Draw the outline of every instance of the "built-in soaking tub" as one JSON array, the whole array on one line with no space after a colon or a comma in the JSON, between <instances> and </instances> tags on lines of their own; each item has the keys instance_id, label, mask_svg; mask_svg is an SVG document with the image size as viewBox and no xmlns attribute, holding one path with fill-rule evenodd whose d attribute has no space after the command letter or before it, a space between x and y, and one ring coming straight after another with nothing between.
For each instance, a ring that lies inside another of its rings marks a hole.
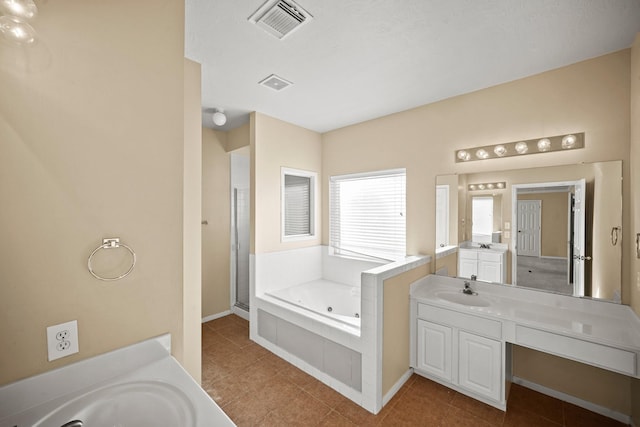
<instances>
[{"instance_id":1,"label":"built-in soaking tub","mask_svg":"<svg viewBox=\"0 0 640 427\"><path fill-rule=\"evenodd\" d=\"M326 280L321 279L266 293L268 295L290 304L310 311L354 327L360 329L361 293L360 288Z\"/></svg>"},{"instance_id":2,"label":"built-in soaking tub","mask_svg":"<svg viewBox=\"0 0 640 427\"><path fill-rule=\"evenodd\" d=\"M410 370L383 391L383 315L384 281L428 263L430 257L420 256L408 257L401 261L385 264L332 256L327 246L315 246L285 251L251 254L252 279L250 335L251 339L309 374L371 412L376 414L410 376ZM393 285L401 290L405 287L400 285Z\"/></svg>"}]
</instances>

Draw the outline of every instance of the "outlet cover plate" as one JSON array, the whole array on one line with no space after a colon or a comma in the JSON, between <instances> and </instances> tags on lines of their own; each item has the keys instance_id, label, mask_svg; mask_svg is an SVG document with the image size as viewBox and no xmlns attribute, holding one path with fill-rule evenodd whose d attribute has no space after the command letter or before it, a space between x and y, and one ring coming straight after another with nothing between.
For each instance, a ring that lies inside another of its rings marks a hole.
<instances>
[{"instance_id":1,"label":"outlet cover plate","mask_svg":"<svg viewBox=\"0 0 640 427\"><path fill-rule=\"evenodd\" d=\"M79 350L77 320L47 327L47 336L48 360L51 361L73 354L78 353Z\"/></svg>"}]
</instances>

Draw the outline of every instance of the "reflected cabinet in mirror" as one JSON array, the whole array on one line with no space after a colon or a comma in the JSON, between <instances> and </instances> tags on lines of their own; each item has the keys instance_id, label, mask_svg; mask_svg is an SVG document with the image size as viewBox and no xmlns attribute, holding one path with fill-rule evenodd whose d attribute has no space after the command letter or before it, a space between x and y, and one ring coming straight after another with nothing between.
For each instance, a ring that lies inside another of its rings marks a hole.
<instances>
[{"instance_id":1,"label":"reflected cabinet in mirror","mask_svg":"<svg viewBox=\"0 0 640 427\"><path fill-rule=\"evenodd\" d=\"M441 274L507 284L580 297L589 297L620 302L621 290L622 160L595 163L456 175L437 176L436 196L436 273Z\"/></svg>"}]
</instances>

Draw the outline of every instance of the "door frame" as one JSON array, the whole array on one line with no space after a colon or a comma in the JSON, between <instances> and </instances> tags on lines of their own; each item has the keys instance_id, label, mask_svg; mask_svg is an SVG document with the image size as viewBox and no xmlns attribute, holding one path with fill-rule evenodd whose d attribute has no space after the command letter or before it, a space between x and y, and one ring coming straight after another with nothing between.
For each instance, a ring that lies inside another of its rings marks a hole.
<instances>
[{"instance_id":1,"label":"door frame","mask_svg":"<svg viewBox=\"0 0 640 427\"><path fill-rule=\"evenodd\" d=\"M542 188L577 186L584 186L584 179L580 180L560 181L514 184L511 186L512 222L511 247L511 257L512 265L511 274L512 284L517 286L517 228L518 224L517 220L518 210L517 212L518 191L523 189ZM583 236L585 231L582 229ZM567 257L569 257L569 253L567 253Z\"/></svg>"}]
</instances>

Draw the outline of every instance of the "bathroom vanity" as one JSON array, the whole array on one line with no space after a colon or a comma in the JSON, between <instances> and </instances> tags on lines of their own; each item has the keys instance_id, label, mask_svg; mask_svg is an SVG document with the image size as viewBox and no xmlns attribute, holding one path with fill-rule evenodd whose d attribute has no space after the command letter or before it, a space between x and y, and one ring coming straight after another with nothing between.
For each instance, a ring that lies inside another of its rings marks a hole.
<instances>
[{"instance_id":1,"label":"bathroom vanity","mask_svg":"<svg viewBox=\"0 0 640 427\"><path fill-rule=\"evenodd\" d=\"M473 281L469 284L475 293L468 295L462 292L465 280L461 279L430 275L411 284L410 325L411 367L419 374L500 409L505 410L511 376L511 345L515 344L634 377L639 377L640 321L628 306L576 298L502 285L489 284Z\"/></svg>"},{"instance_id":2,"label":"bathroom vanity","mask_svg":"<svg viewBox=\"0 0 640 427\"><path fill-rule=\"evenodd\" d=\"M470 278L474 276L479 280L488 282L499 283L504 283L506 280L506 259L507 245L499 244L489 244L488 247L481 247L480 244L474 244L466 242L460 246L458 253L458 276L464 278Z\"/></svg>"}]
</instances>

